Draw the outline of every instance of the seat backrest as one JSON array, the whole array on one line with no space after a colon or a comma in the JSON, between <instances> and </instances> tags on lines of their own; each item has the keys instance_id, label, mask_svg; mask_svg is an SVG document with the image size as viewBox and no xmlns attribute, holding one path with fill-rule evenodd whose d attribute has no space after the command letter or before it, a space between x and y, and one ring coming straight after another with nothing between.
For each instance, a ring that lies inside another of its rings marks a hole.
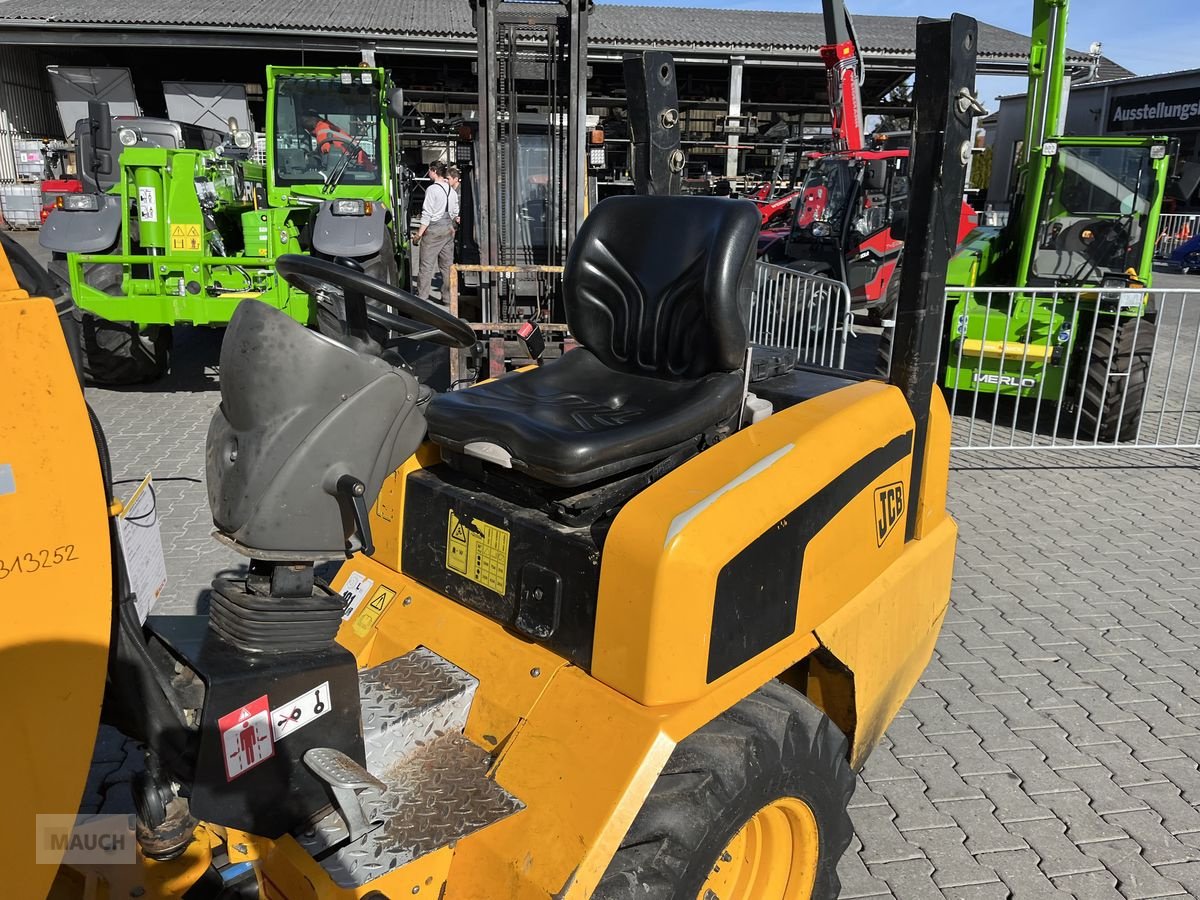
<instances>
[{"instance_id":1,"label":"seat backrest","mask_svg":"<svg viewBox=\"0 0 1200 900\"><path fill-rule=\"evenodd\" d=\"M752 292L755 253L761 217L753 202L712 197L676 196L620 196L603 200L586 217L570 252L564 273L566 319L575 338L609 368L634 374L671 379L695 379L714 372L731 372L743 367L748 341L746 325Z\"/></svg>"}]
</instances>

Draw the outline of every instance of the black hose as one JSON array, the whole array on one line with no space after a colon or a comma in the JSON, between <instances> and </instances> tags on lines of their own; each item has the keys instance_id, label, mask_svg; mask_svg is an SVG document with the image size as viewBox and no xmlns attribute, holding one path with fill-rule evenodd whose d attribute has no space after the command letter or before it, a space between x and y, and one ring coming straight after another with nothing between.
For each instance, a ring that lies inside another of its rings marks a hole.
<instances>
[{"instance_id":1,"label":"black hose","mask_svg":"<svg viewBox=\"0 0 1200 900\"><path fill-rule=\"evenodd\" d=\"M177 770L188 766L188 743L186 736L190 731L183 708L166 676L153 661L141 624L137 619L135 596L131 593L124 558L121 552L116 518L109 516L110 554L113 575L114 621L110 641L109 682L116 689L108 699L119 707L113 711L122 725L134 733L129 736L146 743L163 761ZM108 508L114 501L111 456L104 431L93 409L85 401L100 466Z\"/></svg>"},{"instance_id":2,"label":"black hose","mask_svg":"<svg viewBox=\"0 0 1200 900\"><path fill-rule=\"evenodd\" d=\"M114 499L112 470L110 453L106 438L101 425L93 409L85 400L86 407L94 439L101 468L102 476L107 503L111 507Z\"/></svg>"}]
</instances>

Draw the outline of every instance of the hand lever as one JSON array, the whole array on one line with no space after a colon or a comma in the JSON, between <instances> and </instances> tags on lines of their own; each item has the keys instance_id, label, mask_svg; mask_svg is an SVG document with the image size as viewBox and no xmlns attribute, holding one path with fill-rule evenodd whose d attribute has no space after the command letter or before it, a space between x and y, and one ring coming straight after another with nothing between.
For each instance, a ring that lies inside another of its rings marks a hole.
<instances>
[{"instance_id":1,"label":"hand lever","mask_svg":"<svg viewBox=\"0 0 1200 900\"><path fill-rule=\"evenodd\" d=\"M373 555L374 547L369 522L369 512L365 499L365 484L350 474L341 475L336 484L337 497L346 499L350 504L355 530L362 544L362 552L367 556Z\"/></svg>"}]
</instances>

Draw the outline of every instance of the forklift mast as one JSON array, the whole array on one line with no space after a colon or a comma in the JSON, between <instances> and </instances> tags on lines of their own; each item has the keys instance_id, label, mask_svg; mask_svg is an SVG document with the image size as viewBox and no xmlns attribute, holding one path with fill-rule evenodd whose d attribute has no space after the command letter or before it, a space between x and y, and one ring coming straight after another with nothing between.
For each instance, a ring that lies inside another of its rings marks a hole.
<instances>
[{"instance_id":1,"label":"forklift mast","mask_svg":"<svg viewBox=\"0 0 1200 900\"><path fill-rule=\"evenodd\" d=\"M587 171L585 149L587 58L587 23L593 0L470 0L478 39L479 129L478 153L474 162L477 197L479 260L482 265L562 265L584 215Z\"/></svg>"},{"instance_id":2,"label":"forklift mast","mask_svg":"<svg viewBox=\"0 0 1200 900\"><path fill-rule=\"evenodd\" d=\"M849 150L864 150L864 126L860 85L863 77L863 67L851 18L842 0L822 0L823 14L826 36L826 45L820 48L819 53L827 68L827 79L834 149Z\"/></svg>"},{"instance_id":3,"label":"forklift mast","mask_svg":"<svg viewBox=\"0 0 1200 900\"><path fill-rule=\"evenodd\" d=\"M1024 138L1019 159L1020 170L1017 174L1017 197L1022 198L1017 215L1020 246L1016 284L1023 287L1027 282L1041 207L1039 200L1044 188L1046 167L1040 164L1039 156L1043 142L1060 131L1060 118L1062 110L1066 38L1069 0L1034 0Z\"/></svg>"}]
</instances>

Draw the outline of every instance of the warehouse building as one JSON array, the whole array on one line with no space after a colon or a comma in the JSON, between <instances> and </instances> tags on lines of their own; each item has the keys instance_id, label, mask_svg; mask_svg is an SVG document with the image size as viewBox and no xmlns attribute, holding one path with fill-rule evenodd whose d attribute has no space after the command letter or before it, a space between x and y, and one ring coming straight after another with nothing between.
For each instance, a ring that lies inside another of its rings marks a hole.
<instances>
[{"instance_id":1,"label":"warehouse building","mask_svg":"<svg viewBox=\"0 0 1200 900\"><path fill-rule=\"evenodd\" d=\"M153 116L169 115L164 82L226 84L238 92L261 130L264 114L264 67L268 64L342 64L365 59L388 68L408 101L424 116L422 130L435 129L476 105L476 39L469 0L343 0L303 5L275 0L250 4L240 0L105 0L41 0L36 4L0 4L0 183L21 179L14 162L21 140L68 138L71 128L56 111L49 66L85 82L88 69L113 68L129 70L123 84L136 111ZM769 169L772 152L786 140L795 142L828 128L824 67L816 53L825 40L821 14L666 8L597 3L589 19L589 111L601 118L625 104L621 60L624 53L651 48L671 51L676 58L685 148L692 159L704 159L714 173L733 176L748 170ZM898 111L887 95L911 76L915 65L915 17L860 16L854 19L867 71L863 91L867 114ZM978 65L981 74L1022 74L1027 64L1028 37L981 22ZM1092 62L1086 53L1070 52L1067 65L1080 72ZM98 75L93 90L98 94L119 90Z\"/></svg>"},{"instance_id":2,"label":"warehouse building","mask_svg":"<svg viewBox=\"0 0 1200 900\"><path fill-rule=\"evenodd\" d=\"M1177 210L1195 208L1200 202L1200 68L1154 75L1107 78L1072 82L1064 116L1063 130L1066 135L1160 135L1178 141L1179 164L1175 195L1168 199L1168 207ZM989 199L1001 209L1012 188L1012 162L1023 134L1025 109L1025 94L1003 96L988 135L988 145L994 148Z\"/></svg>"}]
</instances>

